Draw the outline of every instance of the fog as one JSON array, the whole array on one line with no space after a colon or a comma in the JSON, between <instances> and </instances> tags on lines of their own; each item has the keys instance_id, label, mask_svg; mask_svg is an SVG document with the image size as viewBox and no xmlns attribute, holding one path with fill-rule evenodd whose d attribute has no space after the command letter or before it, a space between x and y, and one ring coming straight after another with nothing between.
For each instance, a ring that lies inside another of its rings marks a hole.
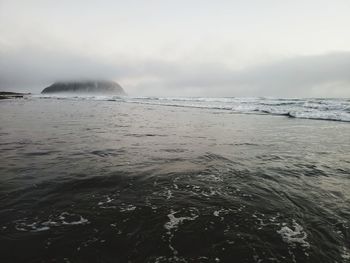
<instances>
[{"instance_id":1,"label":"fog","mask_svg":"<svg viewBox=\"0 0 350 263\"><path fill-rule=\"evenodd\" d=\"M271 1L257 1L223 1L219 3L204 1L133 1L126 3L115 1L59 1L0 1L0 90L33 92L38 93L53 82L61 80L104 79L117 81L130 95L137 96L261 96L284 97L350 97L350 38L348 33L350 5L347 1L315 1L286 1L282 3Z\"/></svg>"}]
</instances>

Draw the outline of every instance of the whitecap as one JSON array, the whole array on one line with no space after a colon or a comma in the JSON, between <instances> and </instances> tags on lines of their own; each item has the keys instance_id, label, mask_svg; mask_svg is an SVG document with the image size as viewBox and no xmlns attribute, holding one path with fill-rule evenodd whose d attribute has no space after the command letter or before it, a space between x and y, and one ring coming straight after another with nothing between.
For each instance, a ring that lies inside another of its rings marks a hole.
<instances>
[{"instance_id":1,"label":"whitecap","mask_svg":"<svg viewBox=\"0 0 350 263\"><path fill-rule=\"evenodd\" d=\"M191 221L195 220L198 216L199 215L195 215L191 217L175 217L175 214L178 213L178 212L171 210L171 213L167 215L169 219L169 220L166 224L165 222L164 228L171 232L172 229L176 229L175 230L179 227L177 226L183 223L183 222L187 220L187 221Z\"/></svg>"},{"instance_id":2,"label":"whitecap","mask_svg":"<svg viewBox=\"0 0 350 263\"><path fill-rule=\"evenodd\" d=\"M134 211L137 207L133 205L126 205L122 207L120 207L120 211L123 212Z\"/></svg>"},{"instance_id":3,"label":"whitecap","mask_svg":"<svg viewBox=\"0 0 350 263\"><path fill-rule=\"evenodd\" d=\"M304 230L302 226L298 224L294 219L293 222L293 229L285 225L279 230L276 232L279 233L282 237L283 241L294 247L294 246L298 244L305 248L309 248L310 244L306 241L308 236L308 235Z\"/></svg>"}]
</instances>

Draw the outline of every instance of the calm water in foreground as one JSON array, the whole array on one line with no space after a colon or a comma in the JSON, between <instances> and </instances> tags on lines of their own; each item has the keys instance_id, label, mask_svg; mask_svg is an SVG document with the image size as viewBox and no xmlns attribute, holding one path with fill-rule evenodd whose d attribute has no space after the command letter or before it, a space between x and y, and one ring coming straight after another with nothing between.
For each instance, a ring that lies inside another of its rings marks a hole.
<instances>
[{"instance_id":1,"label":"calm water in foreground","mask_svg":"<svg viewBox=\"0 0 350 263\"><path fill-rule=\"evenodd\" d=\"M282 116L239 114L226 110L204 107L184 107L120 101L107 101L47 98L31 98L20 100L0 101L0 262L260 262L350 262L350 123L334 121L301 119ZM346 120L348 115L331 113Z\"/></svg>"}]
</instances>

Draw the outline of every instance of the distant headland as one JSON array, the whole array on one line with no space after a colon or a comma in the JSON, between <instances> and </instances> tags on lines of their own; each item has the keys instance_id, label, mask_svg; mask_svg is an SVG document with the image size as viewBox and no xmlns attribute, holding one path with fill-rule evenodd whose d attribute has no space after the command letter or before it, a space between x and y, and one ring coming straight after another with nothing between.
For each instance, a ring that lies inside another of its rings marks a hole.
<instances>
[{"instance_id":1,"label":"distant headland","mask_svg":"<svg viewBox=\"0 0 350 263\"><path fill-rule=\"evenodd\" d=\"M56 82L46 88L41 92L42 94L63 93L87 93L102 94L123 95L127 95L123 89L118 83L111 81L68 81L66 82Z\"/></svg>"},{"instance_id":2,"label":"distant headland","mask_svg":"<svg viewBox=\"0 0 350 263\"><path fill-rule=\"evenodd\" d=\"M29 95L31 94L29 93L24 93L12 92L0 91L0 100L5 99L6 99L23 98L24 96Z\"/></svg>"}]
</instances>

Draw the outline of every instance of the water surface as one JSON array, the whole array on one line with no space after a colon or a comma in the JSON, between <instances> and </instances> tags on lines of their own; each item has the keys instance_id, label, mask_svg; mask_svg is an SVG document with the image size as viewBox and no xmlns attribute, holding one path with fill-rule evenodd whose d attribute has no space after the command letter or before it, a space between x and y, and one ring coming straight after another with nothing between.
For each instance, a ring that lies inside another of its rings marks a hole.
<instances>
[{"instance_id":1,"label":"water surface","mask_svg":"<svg viewBox=\"0 0 350 263\"><path fill-rule=\"evenodd\" d=\"M196 107L149 103L149 98L129 99L29 98L25 100L10 100L0 102L0 262L350 262L350 123L254 114L239 114L235 111L213 107Z\"/></svg>"}]
</instances>

